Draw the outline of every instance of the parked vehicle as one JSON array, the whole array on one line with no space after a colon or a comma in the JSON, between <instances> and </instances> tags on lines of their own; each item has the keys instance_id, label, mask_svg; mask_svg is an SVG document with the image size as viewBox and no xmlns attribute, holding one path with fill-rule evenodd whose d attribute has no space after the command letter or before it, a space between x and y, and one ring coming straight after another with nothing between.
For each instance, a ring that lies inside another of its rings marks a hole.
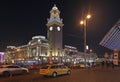
<instances>
[{"instance_id":1,"label":"parked vehicle","mask_svg":"<svg viewBox=\"0 0 120 82\"><path fill-rule=\"evenodd\" d=\"M32 64L34 65L31 65L27 68L31 70L36 70L40 69L40 67L42 66L38 65Z\"/></svg>"},{"instance_id":2,"label":"parked vehicle","mask_svg":"<svg viewBox=\"0 0 120 82\"><path fill-rule=\"evenodd\" d=\"M80 68L86 68L84 67L89 68L90 66L87 62L85 67L85 63L80 63Z\"/></svg>"},{"instance_id":3,"label":"parked vehicle","mask_svg":"<svg viewBox=\"0 0 120 82\"><path fill-rule=\"evenodd\" d=\"M26 68L21 67L16 65L4 65L0 66L0 75L7 76L5 77L15 74L24 74L29 73L29 70Z\"/></svg>"},{"instance_id":4,"label":"parked vehicle","mask_svg":"<svg viewBox=\"0 0 120 82\"><path fill-rule=\"evenodd\" d=\"M56 77L57 75L68 74L68 75L71 74L71 69L66 66L62 64L51 64L53 65L48 65L41 67L39 73L42 75L47 76L51 76Z\"/></svg>"}]
</instances>

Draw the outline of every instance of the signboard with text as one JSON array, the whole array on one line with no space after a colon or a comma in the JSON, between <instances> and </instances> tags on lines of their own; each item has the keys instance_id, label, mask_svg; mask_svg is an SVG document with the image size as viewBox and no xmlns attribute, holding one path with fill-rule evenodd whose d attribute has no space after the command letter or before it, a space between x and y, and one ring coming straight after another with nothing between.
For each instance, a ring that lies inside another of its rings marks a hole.
<instances>
[{"instance_id":1,"label":"signboard with text","mask_svg":"<svg viewBox=\"0 0 120 82\"><path fill-rule=\"evenodd\" d=\"M118 51L116 50L114 50L113 59L113 63L114 65L118 65Z\"/></svg>"}]
</instances>

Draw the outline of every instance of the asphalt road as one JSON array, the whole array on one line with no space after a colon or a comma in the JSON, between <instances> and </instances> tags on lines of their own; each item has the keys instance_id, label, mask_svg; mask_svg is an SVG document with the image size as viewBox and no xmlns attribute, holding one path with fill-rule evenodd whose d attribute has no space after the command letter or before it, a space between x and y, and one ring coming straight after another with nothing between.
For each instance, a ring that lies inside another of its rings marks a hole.
<instances>
[{"instance_id":1,"label":"asphalt road","mask_svg":"<svg viewBox=\"0 0 120 82\"><path fill-rule=\"evenodd\" d=\"M95 70L91 69L92 70L88 69L87 70L85 69L72 69L72 74L70 75L65 75L59 76L55 78L51 77L44 77L40 75L39 75L38 71L33 71L29 74L23 75L17 75L10 77L0 77L0 82L120 82L120 70L119 68L115 68L114 70L111 68L105 69L107 68L96 68Z\"/></svg>"}]
</instances>

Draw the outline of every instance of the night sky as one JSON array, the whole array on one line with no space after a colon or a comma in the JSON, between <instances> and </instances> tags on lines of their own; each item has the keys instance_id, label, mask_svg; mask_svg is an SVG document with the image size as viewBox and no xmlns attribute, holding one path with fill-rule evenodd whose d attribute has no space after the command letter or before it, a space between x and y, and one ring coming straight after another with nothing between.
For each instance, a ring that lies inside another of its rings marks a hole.
<instances>
[{"instance_id":1,"label":"night sky","mask_svg":"<svg viewBox=\"0 0 120 82\"><path fill-rule=\"evenodd\" d=\"M92 16L92 18L87 21L87 44L90 46L88 47L94 50L92 51L96 53L99 55L104 55L102 54L106 51L109 51L110 53L110 50L99 45L99 43L105 35L119 19L120 17L120 0L3 0L1 1L0 2L0 47L0 51L5 51L6 46L12 45L14 46L18 46L27 44L32 38L33 36L38 35L42 35L47 36L47 25L46 27L47 20L50 16L49 12L53 6L55 4L56 4L61 13L60 16L63 20L64 25L63 30L63 44L66 45L70 45L76 47L81 51L83 51L83 26L80 25L79 22L87 13L90 13Z\"/></svg>"}]
</instances>

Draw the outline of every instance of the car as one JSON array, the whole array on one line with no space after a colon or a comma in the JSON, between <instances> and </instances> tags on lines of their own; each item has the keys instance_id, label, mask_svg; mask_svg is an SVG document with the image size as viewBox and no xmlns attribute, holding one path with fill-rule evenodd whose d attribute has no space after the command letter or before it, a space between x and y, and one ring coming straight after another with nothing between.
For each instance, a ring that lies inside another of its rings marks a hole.
<instances>
[{"instance_id":1,"label":"car","mask_svg":"<svg viewBox=\"0 0 120 82\"><path fill-rule=\"evenodd\" d=\"M89 68L90 67L86 62L86 66L85 67L85 63L80 63L80 68Z\"/></svg>"},{"instance_id":2,"label":"car","mask_svg":"<svg viewBox=\"0 0 120 82\"><path fill-rule=\"evenodd\" d=\"M49 65L46 65L40 68L40 72L39 70L40 75L47 76L51 76L56 77L58 75L66 74L70 75L71 73L71 69L66 66L62 64L53 64Z\"/></svg>"},{"instance_id":3,"label":"car","mask_svg":"<svg viewBox=\"0 0 120 82\"><path fill-rule=\"evenodd\" d=\"M11 76L9 75L20 74L24 74L29 73L29 70L26 68L21 67L16 65L1 65L0 68L0 75L2 75L6 77Z\"/></svg>"},{"instance_id":4,"label":"car","mask_svg":"<svg viewBox=\"0 0 120 82\"><path fill-rule=\"evenodd\" d=\"M71 67L72 69L79 68L79 64L71 64Z\"/></svg>"},{"instance_id":5,"label":"car","mask_svg":"<svg viewBox=\"0 0 120 82\"><path fill-rule=\"evenodd\" d=\"M34 63L26 68L28 68L28 69L32 70L36 70L40 69L41 66L38 64L34 64Z\"/></svg>"}]
</instances>

